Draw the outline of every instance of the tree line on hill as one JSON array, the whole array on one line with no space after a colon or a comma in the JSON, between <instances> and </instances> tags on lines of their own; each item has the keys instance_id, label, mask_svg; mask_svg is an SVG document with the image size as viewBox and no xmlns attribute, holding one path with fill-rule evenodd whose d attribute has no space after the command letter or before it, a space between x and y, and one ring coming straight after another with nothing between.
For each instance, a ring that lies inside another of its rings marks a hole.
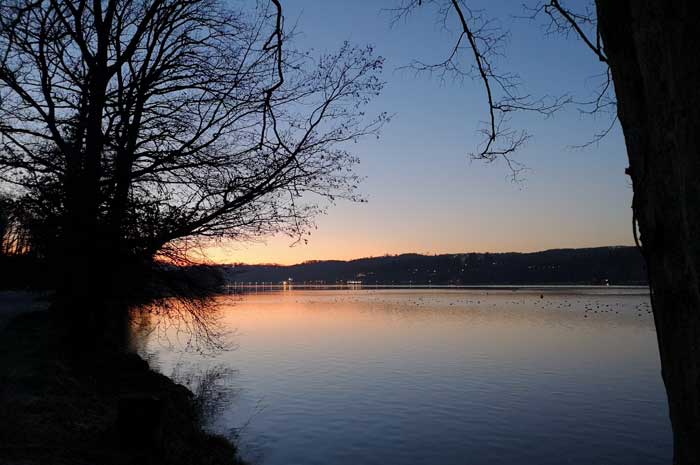
<instances>
[{"instance_id":1,"label":"tree line on hill","mask_svg":"<svg viewBox=\"0 0 700 465\"><path fill-rule=\"evenodd\" d=\"M599 247L578 249L557 249L531 253L470 253L434 255L407 254L342 261L335 260L307 262L291 266L271 265L252 265L240 264L226 268L228 282L279 282L288 280L299 283L335 284L361 280L363 284L427 285L516 285L539 284L622 285L646 285L646 271L642 255L636 247Z\"/></svg>"}]
</instances>

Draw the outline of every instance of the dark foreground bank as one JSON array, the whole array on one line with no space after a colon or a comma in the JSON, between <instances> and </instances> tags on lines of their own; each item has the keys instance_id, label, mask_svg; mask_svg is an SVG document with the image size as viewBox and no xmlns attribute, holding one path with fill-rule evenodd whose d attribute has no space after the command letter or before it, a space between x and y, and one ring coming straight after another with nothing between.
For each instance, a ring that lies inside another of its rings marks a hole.
<instances>
[{"instance_id":1,"label":"dark foreground bank","mask_svg":"<svg viewBox=\"0 0 700 465\"><path fill-rule=\"evenodd\" d=\"M202 428L202 416L193 393L185 387L150 369L147 363L136 354L111 354L96 358L89 370L69 356L60 333L47 311L38 311L18 315L0 327L0 464L174 464L240 464L234 446L225 438L207 433Z\"/></svg>"}]
</instances>

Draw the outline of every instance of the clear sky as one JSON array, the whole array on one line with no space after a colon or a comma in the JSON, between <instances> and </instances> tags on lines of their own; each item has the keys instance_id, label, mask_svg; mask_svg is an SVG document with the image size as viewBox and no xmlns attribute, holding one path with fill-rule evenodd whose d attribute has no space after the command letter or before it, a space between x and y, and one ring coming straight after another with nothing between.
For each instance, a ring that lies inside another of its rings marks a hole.
<instances>
[{"instance_id":1,"label":"clear sky","mask_svg":"<svg viewBox=\"0 0 700 465\"><path fill-rule=\"evenodd\" d=\"M627 165L624 143L619 126L600 143L584 149L571 149L572 145L585 143L610 122L607 116L595 118L581 114L574 106L547 119L537 115L519 115L512 124L527 129L534 137L516 156L530 168L520 186L507 180L508 170L502 163L486 164L469 160L468 154L481 141L476 131L486 114L482 85L479 81L447 82L398 69L416 59L426 62L441 62L447 55L455 37L436 21L435 11L429 7L391 27L391 15L381 9L395 7L400 0L283 0L287 25L298 22L298 46L323 51L336 49L345 39L357 45L372 44L379 55L385 57L385 91L372 104L370 110L396 114L379 139L369 138L349 147L362 160L357 172L366 177L359 190L369 202L358 204L339 202L320 218L308 244L292 246L288 237L273 237L254 244L226 243L208 250L210 258L218 262L277 263L287 264L318 259L346 259L408 252L443 253L478 251L532 251L552 248L631 244L631 187L623 171ZM602 67L585 47L573 38L546 35L541 25L524 19L521 3L512 0L470 1L470 5L483 8L487 15L499 18L501 26L512 31L503 68L520 74L526 90L534 95L571 93L581 99L592 96Z\"/></svg>"}]
</instances>

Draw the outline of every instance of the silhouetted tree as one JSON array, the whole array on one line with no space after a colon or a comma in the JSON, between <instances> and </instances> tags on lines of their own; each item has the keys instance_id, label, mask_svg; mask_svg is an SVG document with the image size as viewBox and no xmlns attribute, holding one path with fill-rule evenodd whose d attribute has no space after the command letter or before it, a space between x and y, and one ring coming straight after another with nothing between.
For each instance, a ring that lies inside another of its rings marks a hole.
<instances>
[{"instance_id":1,"label":"silhouetted tree","mask_svg":"<svg viewBox=\"0 0 700 465\"><path fill-rule=\"evenodd\" d=\"M667 391L674 434L674 464L700 464L700 240L700 108L700 58L700 37L697 32L700 15L696 2L688 0L598 0L578 3L547 0L528 5L526 9L533 18L544 14L550 30L578 37L605 69L597 98L583 104L586 112L611 110L619 119L624 134L634 195L632 207L635 238L646 260L664 381ZM500 46L506 35L480 13L470 9L467 0L406 0L396 11L399 18L422 4L435 5L443 19L454 18L459 25L458 39L444 63L416 66L420 69L472 76L481 81L485 90L489 117L484 127L485 141L474 156L488 160L505 159L516 176L521 166L510 157L528 138L527 133L509 128L507 122L509 113L522 110L550 113L572 99L535 100L518 92L517 76L494 70L493 58L502 52ZM459 60L463 50L474 65L468 68ZM595 138L606 135L612 125Z\"/></svg>"},{"instance_id":2,"label":"silhouetted tree","mask_svg":"<svg viewBox=\"0 0 700 465\"><path fill-rule=\"evenodd\" d=\"M11 217L11 202L9 198L0 194L0 255L5 255L7 252L7 237L10 231Z\"/></svg>"},{"instance_id":3,"label":"silhouetted tree","mask_svg":"<svg viewBox=\"0 0 700 465\"><path fill-rule=\"evenodd\" d=\"M20 203L13 200L6 196L0 196L0 255L24 256L33 251L33 240L32 233L26 220L25 213Z\"/></svg>"},{"instance_id":4,"label":"silhouetted tree","mask_svg":"<svg viewBox=\"0 0 700 465\"><path fill-rule=\"evenodd\" d=\"M341 144L377 131L385 116L366 121L360 108L383 87L377 76L383 62L369 48L359 49L346 44L338 52L317 57L290 48L279 1L263 2L251 11L237 11L216 0L0 0L0 177L26 192L32 206L57 220L53 263L59 263L64 280L60 287L63 304L82 308L80 319L93 319L96 295L120 293L119 277L128 272L123 267L161 254L174 259L182 258L187 238L242 238L283 231L301 238L322 206L316 199L353 198L357 178L350 169L357 161Z\"/></svg>"}]
</instances>

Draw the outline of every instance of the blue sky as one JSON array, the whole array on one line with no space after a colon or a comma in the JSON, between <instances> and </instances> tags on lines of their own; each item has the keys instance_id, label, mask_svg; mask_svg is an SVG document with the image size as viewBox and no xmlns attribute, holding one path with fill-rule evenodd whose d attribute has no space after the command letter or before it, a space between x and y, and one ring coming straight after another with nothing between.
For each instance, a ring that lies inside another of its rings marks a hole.
<instances>
[{"instance_id":1,"label":"blue sky","mask_svg":"<svg viewBox=\"0 0 700 465\"><path fill-rule=\"evenodd\" d=\"M441 253L476 251L530 251L550 248L631 244L631 188L624 171L627 164L624 142L618 126L602 141L585 149L574 149L570 146L585 143L609 124L609 116L590 117L572 106L547 119L535 114L519 114L511 124L527 129L534 138L516 155L529 169L522 184L511 184L505 164L470 161L468 155L481 140L476 132L487 113L482 86L479 81L449 82L399 69L416 59L426 62L441 62L449 52L455 34L444 30L431 6L424 6L414 15L391 26L391 13L381 10L396 6L399 1L296 0L283 2L287 26L298 23L297 46L321 52L335 50L346 40L358 45L372 44L386 60L383 77L387 84L382 95L371 104L369 112L386 111L395 115L378 140L369 138L349 147L362 161L357 171L366 178L359 190L369 201L361 204L339 202L320 218L308 244L291 247L289 237L267 238L264 242L253 244L226 243L211 255L218 261L293 263L313 259L344 259L406 252ZM510 0L468 2L512 32L501 69L520 74L526 91L536 96L570 94L582 100L593 95L602 66L577 39L545 34L542 23L515 17L524 15L521 3Z\"/></svg>"}]
</instances>

